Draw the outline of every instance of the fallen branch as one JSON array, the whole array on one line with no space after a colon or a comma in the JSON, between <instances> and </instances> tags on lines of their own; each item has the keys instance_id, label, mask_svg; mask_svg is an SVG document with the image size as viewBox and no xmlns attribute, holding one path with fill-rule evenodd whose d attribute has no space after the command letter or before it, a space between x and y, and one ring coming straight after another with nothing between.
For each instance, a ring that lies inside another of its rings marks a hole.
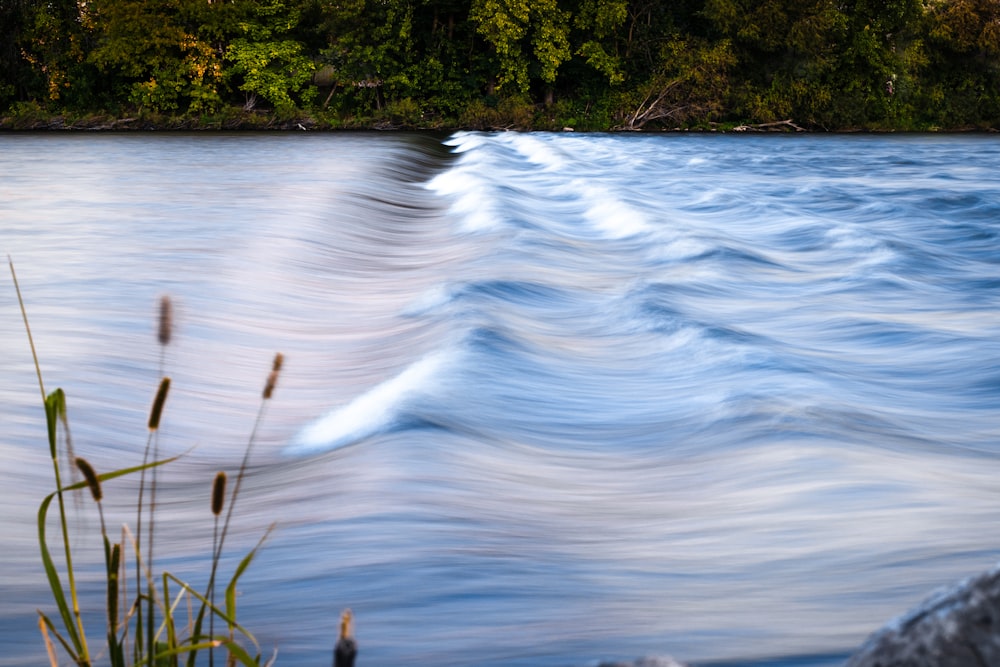
<instances>
[{"instance_id":1,"label":"fallen branch","mask_svg":"<svg viewBox=\"0 0 1000 667\"><path fill-rule=\"evenodd\" d=\"M790 119L787 120L756 124L743 124L732 128L732 131L737 132L760 131L768 131L777 128L791 128L798 132L804 132L806 129L796 124Z\"/></svg>"}]
</instances>

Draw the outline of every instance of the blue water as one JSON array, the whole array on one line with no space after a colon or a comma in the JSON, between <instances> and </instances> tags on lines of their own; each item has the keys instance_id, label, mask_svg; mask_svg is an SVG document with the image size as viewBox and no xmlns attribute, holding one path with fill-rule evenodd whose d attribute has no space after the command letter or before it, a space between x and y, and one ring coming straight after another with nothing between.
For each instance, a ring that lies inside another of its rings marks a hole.
<instances>
[{"instance_id":1,"label":"blue water","mask_svg":"<svg viewBox=\"0 0 1000 667\"><path fill-rule=\"evenodd\" d=\"M273 352L288 358L259 434L233 532L230 568L274 520L278 525L241 585L240 617L282 664L328 664L340 609L354 610L362 664L579 666L656 654L709 665L801 667L838 664L873 630L938 587L1000 561L1000 496L1000 146L992 136L820 136L485 134L427 135L8 135L0 137L0 244L16 263L48 385L68 391L75 448L101 470L141 460L147 408L160 371L154 318L160 294L177 302L178 331L162 362L174 381L160 449L185 456L163 473L157 543L165 566L196 582L203 578L212 529L207 490L217 469L235 471L246 445ZM51 484L31 360L10 281L0 292L0 337L5 352L0 397L0 528L5 547L0 554L0 666L44 661L34 609L52 609L36 554L34 509ZM94 510L82 499L73 510L83 554L96 549ZM130 521L128 480L116 490L119 522ZM86 600L99 606L101 589L91 576Z\"/></svg>"}]
</instances>

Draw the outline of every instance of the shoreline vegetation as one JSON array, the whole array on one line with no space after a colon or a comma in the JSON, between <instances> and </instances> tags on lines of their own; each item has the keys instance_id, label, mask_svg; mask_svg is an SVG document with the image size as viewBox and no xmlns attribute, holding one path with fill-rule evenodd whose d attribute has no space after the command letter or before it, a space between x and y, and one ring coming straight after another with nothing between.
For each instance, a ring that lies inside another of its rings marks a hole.
<instances>
[{"instance_id":1,"label":"shoreline vegetation","mask_svg":"<svg viewBox=\"0 0 1000 667\"><path fill-rule=\"evenodd\" d=\"M398 131L421 132L493 131L596 132L651 132L666 133L689 132L720 133L834 133L839 134L876 133L892 133L993 134L1000 133L1000 126L966 125L950 127L901 128L885 127L839 127L835 129L804 127L791 119L760 123L710 121L666 127L626 129L622 128L581 128L550 122L487 122L470 125L450 124L427 124L397 122L390 119L340 119L318 118L305 112L289 115L233 110L232 113L201 117L193 117L146 113L133 116L121 117L103 113L77 114L61 114L0 115L0 132L295 132L369 132Z\"/></svg>"},{"instance_id":2,"label":"shoreline vegetation","mask_svg":"<svg viewBox=\"0 0 1000 667\"><path fill-rule=\"evenodd\" d=\"M161 4L134 0L22 0L0 4L0 130L453 130L636 131L640 130L885 132L1000 131L1000 4L993 0L420 0L173 0Z\"/></svg>"}]
</instances>

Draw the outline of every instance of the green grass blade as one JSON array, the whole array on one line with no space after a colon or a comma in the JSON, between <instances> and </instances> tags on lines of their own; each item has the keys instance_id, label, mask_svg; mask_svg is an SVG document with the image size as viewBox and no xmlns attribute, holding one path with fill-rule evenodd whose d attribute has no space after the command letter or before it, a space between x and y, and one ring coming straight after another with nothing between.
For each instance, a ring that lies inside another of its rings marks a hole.
<instances>
[{"instance_id":1,"label":"green grass blade","mask_svg":"<svg viewBox=\"0 0 1000 667\"><path fill-rule=\"evenodd\" d=\"M246 650L234 641L223 639L225 640L220 640L228 651L231 657L235 657L239 662L248 667L259 667L259 662L253 657L249 655Z\"/></svg>"},{"instance_id":2,"label":"green grass blade","mask_svg":"<svg viewBox=\"0 0 1000 667\"><path fill-rule=\"evenodd\" d=\"M38 510L38 537L44 569L54 598L60 613L61 618L73 644L74 650L68 652L73 656L76 661L82 652L82 647L70 609L62 583L48 548L46 538L46 521L48 509L58 492L54 492L45 497Z\"/></svg>"},{"instance_id":3,"label":"green grass blade","mask_svg":"<svg viewBox=\"0 0 1000 667\"><path fill-rule=\"evenodd\" d=\"M226 608L226 615L231 619L236 619L236 585L239 578L245 571L258 551L273 529L275 524L272 524L261 538L258 543L241 561L236 569L232 578L226 588L225 594ZM230 632L233 628L232 620L230 623Z\"/></svg>"},{"instance_id":4,"label":"green grass blade","mask_svg":"<svg viewBox=\"0 0 1000 667\"><path fill-rule=\"evenodd\" d=\"M193 644L185 644L178 646L167 648L157 653L153 659L153 665L161 664L161 660L169 658L175 659L182 654L210 649L225 643L223 640L217 641L205 641ZM137 663L135 667L139 667L143 665L149 664L147 659L143 659L141 662Z\"/></svg>"},{"instance_id":5,"label":"green grass blade","mask_svg":"<svg viewBox=\"0 0 1000 667\"><path fill-rule=\"evenodd\" d=\"M230 617L222 610L215 606L213 606L207 598L189 585L172 574L164 573L213 613L228 624L232 624L234 628L256 646L258 645L255 637L245 628L238 623L234 617ZM194 636L193 639L199 640L207 637L199 634ZM226 639L219 637L220 641Z\"/></svg>"},{"instance_id":6,"label":"green grass blade","mask_svg":"<svg viewBox=\"0 0 1000 667\"><path fill-rule=\"evenodd\" d=\"M108 472L97 475L97 479L102 482L137 472L146 469L161 466L177 460L181 456L175 456L169 458L131 467ZM70 491L87 488L87 480L82 480L73 484L63 487L63 491Z\"/></svg>"},{"instance_id":7,"label":"green grass blade","mask_svg":"<svg viewBox=\"0 0 1000 667\"><path fill-rule=\"evenodd\" d=\"M173 615L177 605L181 598L180 594L177 601L171 604L170 602L169 579L165 572L162 577L162 585L164 609L163 610L163 626L166 631L166 645L171 648L177 647L177 638ZM177 663L177 654L169 656L164 656L171 658L170 663L172 667L176 667Z\"/></svg>"},{"instance_id":8,"label":"green grass blade","mask_svg":"<svg viewBox=\"0 0 1000 667\"><path fill-rule=\"evenodd\" d=\"M38 613L50 633L56 637L67 653L75 662L79 662L78 657L74 650L63 636L58 631L48 616L39 610Z\"/></svg>"},{"instance_id":9,"label":"green grass blade","mask_svg":"<svg viewBox=\"0 0 1000 667\"><path fill-rule=\"evenodd\" d=\"M46 415L48 443L50 451L50 455L53 460L57 460L57 424L61 413L65 415L65 394L61 388L58 388L46 397L44 404Z\"/></svg>"},{"instance_id":10,"label":"green grass blade","mask_svg":"<svg viewBox=\"0 0 1000 667\"><path fill-rule=\"evenodd\" d=\"M58 422L62 422L68 443L69 441L65 394L62 389L55 389L44 401L47 423L48 438L58 500L60 524L62 533L68 590L71 601L76 627L71 634L79 652L78 663L82 665L89 665L90 658L77 595L71 548L66 516L63 494L64 489L61 478L57 444Z\"/></svg>"}]
</instances>

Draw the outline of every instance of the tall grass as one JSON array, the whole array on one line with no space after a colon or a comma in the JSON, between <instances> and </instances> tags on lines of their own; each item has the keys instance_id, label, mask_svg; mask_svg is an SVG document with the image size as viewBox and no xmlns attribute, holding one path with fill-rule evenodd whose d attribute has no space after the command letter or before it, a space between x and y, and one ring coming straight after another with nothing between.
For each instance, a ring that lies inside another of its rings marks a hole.
<instances>
[{"instance_id":1,"label":"tall grass","mask_svg":"<svg viewBox=\"0 0 1000 667\"><path fill-rule=\"evenodd\" d=\"M161 347L160 380L148 417L146 444L141 463L101 474L84 458L72 455L66 395L61 388L47 394L24 301L11 257L7 257L31 351L45 415L48 446L56 488L42 500L36 518L42 563L57 611L55 617L39 610L39 625L51 667L59 667L59 648L77 667L90 667L99 659L115 667L179 667L182 662L193 667L204 653L213 666L217 650L224 653L226 666L239 664L251 666L273 665L274 657L264 662L257 639L236 620L236 586L274 526L270 527L254 548L241 559L225 585L222 606L215 603L216 584L225 541L256 435L275 387L284 358L277 354L265 383L258 411L231 494L226 496L226 474L220 471L206 490L214 523L211 551L211 570L205 591L199 591L166 570L155 574L154 551L157 469L178 457L159 459L159 427L170 389L170 379L163 375L165 348L171 341L172 305L168 298L161 299L158 338ZM66 506L66 494L87 488L97 508L103 545L106 592L105 639L97 650L84 624ZM103 515L104 482L136 473L140 476L134 532L125 524L119 536L110 535ZM64 484L62 468L70 459L83 479ZM53 539L48 533L52 503L57 506L58 536ZM134 590L128 590L127 560L134 564ZM49 540L61 554L62 567L57 566ZM226 629L216 634L215 619ZM207 616L208 631L203 630Z\"/></svg>"}]
</instances>

